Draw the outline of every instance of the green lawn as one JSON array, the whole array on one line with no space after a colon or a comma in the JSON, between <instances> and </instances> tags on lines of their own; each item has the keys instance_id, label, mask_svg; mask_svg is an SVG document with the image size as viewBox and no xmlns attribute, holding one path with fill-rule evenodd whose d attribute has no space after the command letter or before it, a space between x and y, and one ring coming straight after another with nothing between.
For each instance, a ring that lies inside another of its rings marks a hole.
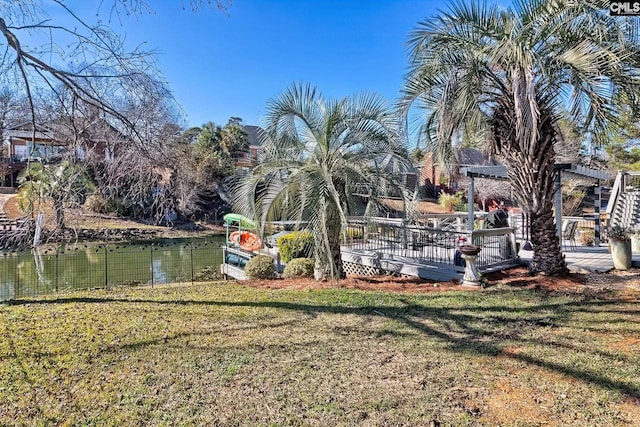
<instances>
[{"instance_id":1,"label":"green lawn","mask_svg":"<svg viewBox=\"0 0 640 427\"><path fill-rule=\"evenodd\" d=\"M637 297L629 294L550 294L536 291L495 288L481 292L398 294L336 289L311 291L266 290L218 283L189 286L113 291L95 291L19 301L0 307L0 425L186 425L311 426L364 425L368 426L425 425L436 419L443 425L572 425L593 426L632 425L640 419L640 308Z\"/></svg>"}]
</instances>

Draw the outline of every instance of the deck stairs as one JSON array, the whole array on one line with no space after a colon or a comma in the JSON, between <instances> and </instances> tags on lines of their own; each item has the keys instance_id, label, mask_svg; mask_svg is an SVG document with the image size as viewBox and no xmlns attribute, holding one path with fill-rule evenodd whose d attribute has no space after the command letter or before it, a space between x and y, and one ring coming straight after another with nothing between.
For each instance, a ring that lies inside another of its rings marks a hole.
<instances>
[{"instance_id":1,"label":"deck stairs","mask_svg":"<svg viewBox=\"0 0 640 427\"><path fill-rule=\"evenodd\" d=\"M14 225L14 221L8 218L7 214L2 210L0 210L0 231L5 230L10 230L12 229Z\"/></svg>"},{"instance_id":2,"label":"deck stairs","mask_svg":"<svg viewBox=\"0 0 640 427\"><path fill-rule=\"evenodd\" d=\"M628 229L640 224L640 190L635 190L637 191L622 193L620 196L611 218L611 226L619 226Z\"/></svg>"},{"instance_id":3,"label":"deck stairs","mask_svg":"<svg viewBox=\"0 0 640 427\"><path fill-rule=\"evenodd\" d=\"M615 227L621 227L626 229L630 229L640 225L640 173L621 172L617 175L606 212L609 216L609 225Z\"/></svg>"}]
</instances>

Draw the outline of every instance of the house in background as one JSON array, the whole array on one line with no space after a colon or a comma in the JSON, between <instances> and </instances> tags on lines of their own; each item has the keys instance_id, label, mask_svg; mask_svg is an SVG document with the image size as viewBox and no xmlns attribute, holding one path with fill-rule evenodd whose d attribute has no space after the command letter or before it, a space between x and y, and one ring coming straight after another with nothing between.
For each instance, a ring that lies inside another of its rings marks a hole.
<instances>
[{"instance_id":1,"label":"house in background","mask_svg":"<svg viewBox=\"0 0 640 427\"><path fill-rule=\"evenodd\" d=\"M27 122L3 130L3 144L6 148L9 159L14 162L25 162L29 160L40 160L54 158L58 157L66 148L67 145L57 140L53 130L44 126L36 126L35 133L32 122Z\"/></svg>"},{"instance_id":2,"label":"house in background","mask_svg":"<svg viewBox=\"0 0 640 427\"><path fill-rule=\"evenodd\" d=\"M28 161L42 161L60 158L61 154L66 150L66 145L56 139L55 134L50 128L43 126L35 126L35 133L32 122L26 122L2 130L3 137L2 144L2 156L0 156L0 185L10 187L16 187L18 175L25 169Z\"/></svg>"},{"instance_id":3,"label":"house in background","mask_svg":"<svg viewBox=\"0 0 640 427\"><path fill-rule=\"evenodd\" d=\"M16 187L19 174L26 168L28 162L54 162L70 157L81 159L92 157L102 160L112 160L114 156L113 150L106 133L102 136L98 136L98 129L106 129L110 136L116 135L121 138L117 131L103 121L99 123L94 121L83 123L76 121L72 126L61 121L52 121L43 125L39 124L34 127L32 122L26 122L6 128L2 130L2 150L0 156L0 186Z\"/></svg>"},{"instance_id":4,"label":"house in background","mask_svg":"<svg viewBox=\"0 0 640 427\"><path fill-rule=\"evenodd\" d=\"M418 166L419 171L420 169L420 174L418 183L420 191L422 197L428 199L436 199L440 190L441 186L440 178L441 174L441 170L437 163L434 160L432 152L426 152L422 161Z\"/></svg>"},{"instance_id":5,"label":"house in background","mask_svg":"<svg viewBox=\"0 0 640 427\"><path fill-rule=\"evenodd\" d=\"M489 166L498 164L495 160L485 155L479 150L475 148L456 148L455 153L457 164L455 171L443 180L443 174L442 169L433 158L433 153L426 152L420 168L420 176L419 183L422 196L427 199L436 199L444 186L454 191L458 189L460 183L467 178L460 172L462 168L474 166Z\"/></svg>"},{"instance_id":6,"label":"house in background","mask_svg":"<svg viewBox=\"0 0 640 427\"><path fill-rule=\"evenodd\" d=\"M248 150L244 152L234 154L233 158L233 162L239 175L242 176L246 176L258 163L259 157L263 149L262 144L262 139L263 129L258 126L250 125L245 125L243 128L247 135L248 145Z\"/></svg>"}]
</instances>

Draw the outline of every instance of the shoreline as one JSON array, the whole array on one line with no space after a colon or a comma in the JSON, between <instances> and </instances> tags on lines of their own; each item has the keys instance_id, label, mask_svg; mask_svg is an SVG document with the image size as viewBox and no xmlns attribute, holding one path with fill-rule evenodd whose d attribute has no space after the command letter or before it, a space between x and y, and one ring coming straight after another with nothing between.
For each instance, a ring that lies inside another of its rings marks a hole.
<instances>
[{"instance_id":1,"label":"shoreline","mask_svg":"<svg viewBox=\"0 0 640 427\"><path fill-rule=\"evenodd\" d=\"M85 228L66 228L62 231L57 233L47 230L42 240L43 244L62 243L80 243L84 242L99 243L108 243L132 241L139 241L165 239L180 239L197 238L213 236L223 236L225 233L224 227L213 225L190 224L185 227L180 226L176 227L149 226L133 227L129 226L119 227Z\"/></svg>"}]
</instances>

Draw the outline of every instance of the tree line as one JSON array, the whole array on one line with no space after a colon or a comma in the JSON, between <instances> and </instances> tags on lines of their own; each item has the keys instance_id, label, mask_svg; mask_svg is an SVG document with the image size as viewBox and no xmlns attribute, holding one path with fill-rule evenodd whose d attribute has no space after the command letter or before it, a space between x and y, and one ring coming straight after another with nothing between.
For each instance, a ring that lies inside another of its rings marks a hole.
<instances>
[{"instance_id":1,"label":"tree line","mask_svg":"<svg viewBox=\"0 0 640 427\"><path fill-rule=\"evenodd\" d=\"M82 206L97 213L114 214L136 219L150 219L157 223L172 223L179 219L196 219L209 217L229 209L228 189L230 179L236 174L233 159L248 150L248 141L242 118L232 116L223 127L210 121L199 127L185 128L179 124L179 117L172 108L170 98L138 106L122 113L135 125L137 134L144 135L144 144L136 144L129 134L121 132L101 110L74 99L51 96L34 103L35 120L21 109L28 101L6 88L0 96L0 119L3 129L10 129L17 124L30 129L34 126L38 136L43 133L64 146L55 157L48 156L41 162L30 162L20 177L20 205L28 217L40 209L43 202L50 200L53 205L58 230L65 228L65 208ZM37 156L37 144L32 144L29 158Z\"/></svg>"}]
</instances>

